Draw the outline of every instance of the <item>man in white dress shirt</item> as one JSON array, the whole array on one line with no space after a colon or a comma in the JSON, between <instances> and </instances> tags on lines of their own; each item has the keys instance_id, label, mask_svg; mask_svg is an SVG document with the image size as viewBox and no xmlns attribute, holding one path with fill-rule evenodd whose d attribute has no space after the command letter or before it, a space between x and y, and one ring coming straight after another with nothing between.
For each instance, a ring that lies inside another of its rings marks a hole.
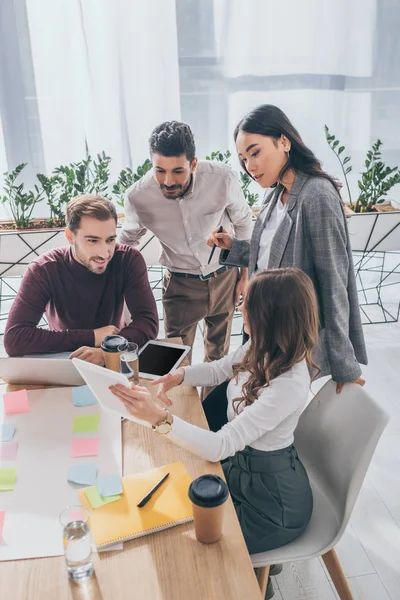
<instances>
[{"instance_id":1,"label":"man in white dress shirt","mask_svg":"<svg viewBox=\"0 0 400 600\"><path fill-rule=\"evenodd\" d=\"M125 198L125 222L119 239L122 243L136 245L148 229L159 239L162 247L160 262L167 269L163 283L163 301L166 337L180 336L185 344L193 346L197 324L204 319L204 344L206 361L217 360L227 353L235 304L239 302L247 281L247 269L228 268L219 266L220 250L216 248L209 265L210 248L206 244L210 231L222 225L240 239L247 240L251 237L251 211L246 202L236 173L228 166L222 163L198 160L195 155L195 142L189 126L183 123L173 121L163 123L154 129L149 140L153 169L127 191Z\"/></svg>"}]
</instances>

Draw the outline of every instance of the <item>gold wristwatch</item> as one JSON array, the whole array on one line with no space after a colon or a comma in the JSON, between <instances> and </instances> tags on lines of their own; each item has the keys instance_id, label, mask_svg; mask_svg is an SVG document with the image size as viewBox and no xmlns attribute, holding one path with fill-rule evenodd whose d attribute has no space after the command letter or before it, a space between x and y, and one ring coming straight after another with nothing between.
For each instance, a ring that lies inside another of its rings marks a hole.
<instances>
[{"instance_id":1,"label":"gold wristwatch","mask_svg":"<svg viewBox=\"0 0 400 600\"><path fill-rule=\"evenodd\" d=\"M166 414L166 418L165 419L154 426L152 426L153 431L159 434L166 434L170 432L172 425L173 419L172 414L166 409L168 408L164 408Z\"/></svg>"}]
</instances>

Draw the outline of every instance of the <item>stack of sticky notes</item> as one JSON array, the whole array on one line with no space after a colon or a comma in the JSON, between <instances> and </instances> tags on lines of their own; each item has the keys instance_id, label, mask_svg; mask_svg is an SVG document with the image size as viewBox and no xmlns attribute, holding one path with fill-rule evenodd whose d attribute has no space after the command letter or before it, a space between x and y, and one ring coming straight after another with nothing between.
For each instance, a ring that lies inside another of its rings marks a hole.
<instances>
[{"instance_id":1,"label":"stack of sticky notes","mask_svg":"<svg viewBox=\"0 0 400 600\"><path fill-rule=\"evenodd\" d=\"M69 482L83 486L89 486L84 491L86 497L91 507L95 509L120 499L123 492L122 480L119 475L110 475L99 477L97 474L97 469L96 465L90 464L71 466L68 471L67 478ZM95 438L88 438L76 437L72 439L71 454L71 458L89 457L98 455L99 443L99 439ZM72 434L80 434L97 432L99 428L100 418L99 412L87 415L81 415L74 417ZM74 406L78 408L91 406L97 404L97 400L90 390L88 386L82 386L72 389L72 401Z\"/></svg>"},{"instance_id":2,"label":"stack of sticky notes","mask_svg":"<svg viewBox=\"0 0 400 600\"><path fill-rule=\"evenodd\" d=\"M2 423L0 426L0 464L7 462L16 460L18 451L18 442L13 440L15 432L15 425L12 423ZM3 395L4 415L15 415L28 412L30 408L27 391L25 389L14 392L7 393ZM16 483L17 477L16 469L13 467L0 467L0 492L13 491ZM4 513L0 513L0 538L4 520Z\"/></svg>"},{"instance_id":3,"label":"stack of sticky notes","mask_svg":"<svg viewBox=\"0 0 400 600\"><path fill-rule=\"evenodd\" d=\"M122 478L118 475L108 475L106 476L98 477L95 485L85 489L85 494L92 508L95 509L110 503L121 499L121 494L123 493Z\"/></svg>"}]
</instances>

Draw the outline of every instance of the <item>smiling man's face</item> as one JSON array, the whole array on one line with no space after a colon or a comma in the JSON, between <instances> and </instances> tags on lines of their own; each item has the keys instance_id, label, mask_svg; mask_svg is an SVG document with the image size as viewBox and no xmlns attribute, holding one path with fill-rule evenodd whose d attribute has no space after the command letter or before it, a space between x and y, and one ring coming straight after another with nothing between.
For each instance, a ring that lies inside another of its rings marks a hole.
<instances>
[{"instance_id":1,"label":"smiling man's face","mask_svg":"<svg viewBox=\"0 0 400 600\"><path fill-rule=\"evenodd\" d=\"M197 164L197 157L190 163L185 153L178 156L167 157L155 152L152 156L152 161L154 169L154 176L164 196L169 199L175 199L185 194L190 186L193 172L195 171Z\"/></svg>"}]
</instances>

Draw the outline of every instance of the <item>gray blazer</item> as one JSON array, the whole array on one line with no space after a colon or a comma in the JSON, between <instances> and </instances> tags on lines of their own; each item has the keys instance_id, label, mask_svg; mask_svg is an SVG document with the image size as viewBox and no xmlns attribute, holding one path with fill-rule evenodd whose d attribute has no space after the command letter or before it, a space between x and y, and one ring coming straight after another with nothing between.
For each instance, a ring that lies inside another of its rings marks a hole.
<instances>
[{"instance_id":1,"label":"gray blazer","mask_svg":"<svg viewBox=\"0 0 400 600\"><path fill-rule=\"evenodd\" d=\"M352 255L346 220L339 195L328 180L298 173L287 200L287 210L274 236L270 252L268 268L289 267L298 267L308 274L314 284L319 303L320 323L319 341L313 357L321 370L321 375L331 374L334 381L347 382L357 379L362 373L358 363L367 364L367 356L361 321ZM232 250L221 252L220 264L249 267L249 277L255 272L258 255L260 238L265 225L283 187L279 185L273 192L266 197L255 225L250 243L234 239Z\"/></svg>"}]
</instances>

